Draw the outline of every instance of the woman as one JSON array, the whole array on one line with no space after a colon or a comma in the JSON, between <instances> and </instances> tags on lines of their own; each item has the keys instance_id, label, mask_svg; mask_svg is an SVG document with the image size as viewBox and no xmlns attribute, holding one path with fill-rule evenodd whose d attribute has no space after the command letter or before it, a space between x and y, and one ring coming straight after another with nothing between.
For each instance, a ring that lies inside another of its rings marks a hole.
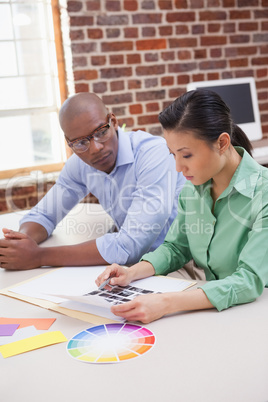
<instances>
[{"instance_id":1,"label":"woman","mask_svg":"<svg viewBox=\"0 0 268 402\"><path fill-rule=\"evenodd\" d=\"M183 173L187 181L180 195L178 214L169 231L163 244L153 252L144 255L141 261L129 268L124 268L115 264L111 265L95 280L98 286L111 275L110 284L126 286L132 281L154 275L165 275L179 269L192 259L204 270L207 282L199 288L185 292L156 294L138 297L130 302L112 307L112 312L129 320L137 320L147 323L165 315L181 311L215 308L219 311L235 305L250 302L260 295L268 282L268 169L261 166L250 156L251 144L241 129L232 122L229 108L216 93L204 90L197 90L186 93L176 100L159 115L160 122L163 127L167 144L176 161L176 170Z\"/></svg>"}]
</instances>

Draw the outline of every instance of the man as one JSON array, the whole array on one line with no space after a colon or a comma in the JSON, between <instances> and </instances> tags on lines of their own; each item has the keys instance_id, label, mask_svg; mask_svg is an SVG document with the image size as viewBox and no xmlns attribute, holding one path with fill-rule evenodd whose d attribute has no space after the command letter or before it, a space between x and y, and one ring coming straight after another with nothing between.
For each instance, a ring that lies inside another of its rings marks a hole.
<instances>
[{"instance_id":1,"label":"man","mask_svg":"<svg viewBox=\"0 0 268 402\"><path fill-rule=\"evenodd\" d=\"M56 183L41 201L22 219L19 232L3 229L5 238L0 241L0 259L1 267L12 270L21 269L30 269L42 266L102 265L107 263L130 264L137 262L144 253L154 249L161 244L177 212L177 198L185 180L183 176L176 173L174 161L168 150L164 139L140 131L127 133L120 129L117 119L113 113L109 113L100 98L91 93L81 93L68 98L63 104L58 117L67 142L74 153L67 161ZM95 240L88 241L77 245L41 248L38 244L51 235L55 227L72 208L89 193L95 194L103 208L113 217L118 233L108 233Z\"/></svg>"}]
</instances>

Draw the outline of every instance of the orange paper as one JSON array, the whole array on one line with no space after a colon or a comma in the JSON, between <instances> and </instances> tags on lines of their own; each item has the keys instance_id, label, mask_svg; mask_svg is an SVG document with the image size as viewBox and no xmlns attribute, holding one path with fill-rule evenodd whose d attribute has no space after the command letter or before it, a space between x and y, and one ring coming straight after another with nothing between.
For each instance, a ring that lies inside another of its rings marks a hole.
<instances>
[{"instance_id":1,"label":"orange paper","mask_svg":"<svg viewBox=\"0 0 268 402\"><path fill-rule=\"evenodd\" d=\"M0 317L0 324L20 324L18 328L22 328L30 326L34 326L38 330L45 330L49 329L56 319L57 318L10 318Z\"/></svg>"}]
</instances>

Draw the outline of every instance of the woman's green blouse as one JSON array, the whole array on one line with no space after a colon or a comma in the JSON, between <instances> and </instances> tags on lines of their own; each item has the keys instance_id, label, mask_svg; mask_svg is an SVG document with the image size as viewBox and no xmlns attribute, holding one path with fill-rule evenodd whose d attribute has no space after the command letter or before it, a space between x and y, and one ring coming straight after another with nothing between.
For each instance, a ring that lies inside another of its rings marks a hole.
<instances>
[{"instance_id":1,"label":"woman's green blouse","mask_svg":"<svg viewBox=\"0 0 268 402\"><path fill-rule=\"evenodd\" d=\"M154 267L156 275L165 275L178 269L193 258L198 266L204 269L208 283L200 286L206 294L211 303L220 311L231 306L252 301L262 293L263 289L268 283L268 169L260 165L242 148L236 147L237 152L241 155L242 159L231 180L229 185L216 201L214 205L211 195L211 181L197 187L187 182L179 196L178 213L165 239L164 243L153 252L144 255L142 259L150 262Z\"/></svg>"}]
</instances>

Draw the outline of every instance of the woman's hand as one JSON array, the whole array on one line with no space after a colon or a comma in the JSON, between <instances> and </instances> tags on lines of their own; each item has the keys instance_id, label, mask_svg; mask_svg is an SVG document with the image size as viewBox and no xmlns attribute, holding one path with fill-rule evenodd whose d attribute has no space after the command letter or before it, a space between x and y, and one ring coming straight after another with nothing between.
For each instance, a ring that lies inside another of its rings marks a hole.
<instances>
[{"instance_id":1,"label":"woman's hand","mask_svg":"<svg viewBox=\"0 0 268 402\"><path fill-rule=\"evenodd\" d=\"M129 302L113 306L111 308L112 313L125 319L131 321L140 321L145 324L158 319L167 314L173 314L182 311L187 311L208 309L215 308L211 303L202 289L194 289L189 291L179 292L170 292L158 294L154 294L139 296Z\"/></svg>"},{"instance_id":2,"label":"woman's hand","mask_svg":"<svg viewBox=\"0 0 268 402\"><path fill-rule=\"evenodd\" d=\"M116 315L124 318L129 321L140 321L145 324L149 323L158 319L167 314L167 310L168 308L166 294L164 293L162 294L154 294L139 296L132 300L132 301L117 305L111 307L111 312Z\"/></svg>"},{"instance_id":3,"label":"woman's hand","mask_svg":"<svg viewBox=\"0 0 268 402\"><path fill-rule=\"evenodd\" d=\"M95 282L98 287L106 280L110 277L111 277L110 283L108 284L113 285L126 286L132 281L132 277L130 269L121 266L117 264L111 264L113 265L107 267L105 271L100 275L98 277ZM104 288L108 290L109 290L109 286L108 285Z\"/></svg>"},{"instance_id":4,"label":"woman's hand","mask_svg":"<svg viewBox=\"0 0 268 402\"><path fill-rule=\"evenodd\" d=\"M113 264L107 267L105 271L96 279L95 283L99 286L106 280L111 276L110 285L126 286L131 282L135 280L145 278L151 276L155 274L154 268L148 261L142 261L128 268L123 267L117 264ZM108 290L110 287L104 287Z\"/></svg>"}]
</instances>

